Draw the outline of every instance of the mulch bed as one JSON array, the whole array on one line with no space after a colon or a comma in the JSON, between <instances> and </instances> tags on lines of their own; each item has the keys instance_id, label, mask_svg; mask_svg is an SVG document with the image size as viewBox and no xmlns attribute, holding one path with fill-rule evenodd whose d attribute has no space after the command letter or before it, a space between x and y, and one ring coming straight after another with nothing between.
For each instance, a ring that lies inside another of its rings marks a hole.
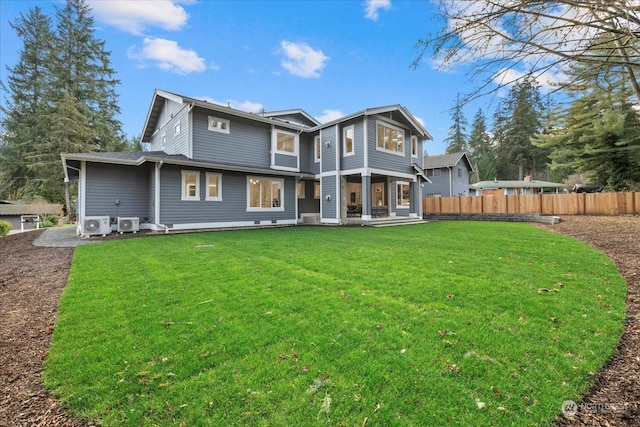
<instances>
[{"instance_id":1,"label":"mulch bed","mask_svg":"<svg viewBox=\"0 0 640 427\"><path fill-rule=\"evenodd\" d=\"M55 322L58 301L66 283L73 253L73 248L50 248L33 246L32 241L43 231L33 231L0 238L0 367L0 426L93 426L97 424L75 418L43 387L41 377ZM561 224L537 226L548 230L572 236L589 244L606 254L616 262L618 268L628 283L628 316L625 330L615 355L600 374L592 391L579 405L575 417L569 419L559 416L556 422L557 426L613 426L640 425L640 217L623 217L563 216Z\"/></svg>"}]
</instances>

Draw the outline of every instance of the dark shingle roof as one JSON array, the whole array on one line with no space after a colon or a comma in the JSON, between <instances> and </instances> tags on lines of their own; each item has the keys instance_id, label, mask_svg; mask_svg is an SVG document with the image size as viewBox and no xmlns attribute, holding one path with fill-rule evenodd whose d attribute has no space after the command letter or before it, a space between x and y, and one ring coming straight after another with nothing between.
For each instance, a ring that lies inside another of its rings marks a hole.
<instances>
[{"instance_id":1,"label":"dark shingle roof","mask_svg":"<svg viewBox=\"0 0 640 427\"><path fill-rule=\"evenodd\" d=\"M440 155L428 156L424 156L424 169L433 169L451 167L457 166L459 162L464 159L467 164L468 170L474 170L467 155L465 152L458 152L456 153L449 153Z\"/></svg>"}]
</instances>

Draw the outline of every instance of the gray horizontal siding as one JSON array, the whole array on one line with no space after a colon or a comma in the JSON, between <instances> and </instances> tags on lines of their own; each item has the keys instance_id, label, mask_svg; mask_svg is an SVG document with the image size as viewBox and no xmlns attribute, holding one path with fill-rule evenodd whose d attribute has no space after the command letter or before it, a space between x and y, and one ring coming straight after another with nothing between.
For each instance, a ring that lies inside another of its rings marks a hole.
<instances>
[{"instance_id":1,"label":"gray horizontal siding","mask_svg":"<svg viewBox=\"0 0 640 427\"><path fill-rule=\"evenodd\" d=\"M405 129L404 136L404 155L397 155L393 153L377 150L377 119L372 117L367 119L367 128L369 155L368 162L370 168L389 170L390 172L409 173L413 174L414 172L411 166L412 162L409 130Z\"/></svg>"},{"instance_id":2,"label":"gray horizontal siding","mask_svg":"<svg viewBox=\"0 0 640 427\"><path fill-rule=\"evenodd\" d=\"M321 154L322 172L332 171L336 171L336 149L339 149L339 140L336 139L336 126L334 126L321 130ZM331 144L327 147L327 143Z\"/></svg>"},{"instance_id":3,"label":"gray horizontal siding","mask_svg":"<svg viewBox=\"0 0 640 427\"><path fill-rule=\"evenodd\" d=\"M165 99L164 104L158 119L158 127L155 132L150 141L152 151L163 150L161 143L162 135L166 135L167 145L164 149L168 154L181 154L188 155L188 148L187 144L188 136L188 106ZM181 130L180 135L175 136L175 123L181 122Z\"/></svg>"},{"instance_id":4,"label":"gray horizontal siding","mask_svg":"<svg viewBox=\"0 0 640 427\"><path fill-rule=\"evenodd\" d=\"M321 189L320 202L322 206L322 218L337 218L336 209L336 204L339 204L340 202L337 197L336 188L336 176L326 176L321 178ZM327 196L330 196L331 200L326 199Z\"/></svg>"},{"instance_id":5,"label":"gray horizontal siding","mask_svg":"<svg viewBox=\"0 0 640 427\"><path fill-rule=\"evenodd\" d=\"M114 222L117 216L138 216L142 222L148 222L152 216L149 209L150 205L149 199L151 183L150 176L151 165L147 164L138 167L134 166L113 165L97 163L86 163L85 197L85 216L98 216L109 215ZM115 200L118 200L120 204L116 205Z\"/></svg>"},{"instance_id":6,"label":"gray horizontal siding","mask_svg":"<svg viewBox=\"0 0 640 427\"><path fill-rule=\"evenodd\" d=\"M358 120L345 123L341 128L340 133L340 141L342 157L341 156L342 165L341 170L347 170L360 168L364 167L364 151L366 146L364 139L364 125L362 120ZM344 156L343 146L344 148L344 129L350 126L354 126L354 154L349 156Z\"/></svg>"},{"instance_id":7,"label":"gray horizontal siding","mask_svg":"<svg viewBox=\"0 0 640 427\"><path fill-rule=\"evenodd\" d=\"M298 169L298 157L294 156L275 153L274 158L274 165L280 167L284 167L294 169Z\"/></svg>"},{"instance_id":8,"label":"gray horizontal siding","mask_svg":"<svg viewBox=\"0 0 640 427\"><path fill-rule=\"evenodd\" d=\"M247 212L247 175L239 173L222 172L222 190L222 201L205 201L206 179L205 172L217 172L191 168L183 168L166 165L161 170L161 188L160 223L167 225L172 224L206 223L225 222L259 221L296 219L295 209L296 197L296 187L295 178L291 177L284 178L283 202L284 211ZM181 201L182 187L181 170L200 171L200 201Z\"/></svg>"},{"instance_id":9,"label":"gray horizontal siding","mask_svg":"<svg viewBox=\"0 0 640 427\"><path fill-rule=\"evenodd\" d=\"M269 125L215 112L210 112L200 109L194 109L192 112L193 158L199 160L268 168L271 164L271 129ZM208 130L208 119L209 115L230 120L230 134Z\"/></svg>"}]
</instances>

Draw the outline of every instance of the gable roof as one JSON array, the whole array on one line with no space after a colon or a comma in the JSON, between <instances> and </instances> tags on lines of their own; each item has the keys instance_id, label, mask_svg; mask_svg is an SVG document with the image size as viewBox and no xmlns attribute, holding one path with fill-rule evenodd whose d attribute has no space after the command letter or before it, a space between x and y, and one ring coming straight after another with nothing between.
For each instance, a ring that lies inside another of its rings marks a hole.
<instances>
[{"instance_id":1,"label":"gable roof","mask_svg":"<svg viewBox=\"0 0 640 427\"><path fill-rule=\"evenodd\" d=\"M141 135L141 142L150 142L152 136L158 128L158 121L164 104L163 100L167 99L180 104L188 104L212 111L225 113L265 123L274 124L275 121L279 126L302 132L314 132L333 125L362 116L368 116L388 114L391 121L401 121L410 127L420 136L425 139L434 139L424 127L406 108L400 105L393 105L366 109L326 123L321 124L314 118L302 109L284 110L258 114L246 112L229 107L157 89L156 88L150 105ZM301 122L295 123L282 118L290 115L301 117Z\"/></svg>"},{"instance_id":2,"label":"gable roof","mask_svg":"<svg viewBox=\"0 0 640 427\"><path fill-rule=\"evenodd\" d=\"M326 123L324 123L310 130L322 129L333 125L360 117L371 116L387 114L389 115L388 119L398 121L402 120L416 131L417 134L425 139L433 140L433 138L420 122L404 107L398 104L394 105L384 106L381 107L367 108L358 112L344 116Z\"/></svg>"},{"instance_id":3,"label":"gable roof","mask_svg":"<svg viewBox=\"0 0 640 427\"><path fill-rule=\"evenodd\" d=\"M464 161L466 164L469 171L475 171L466 152L458 152L456 153L449 153L440 155L428 156L424 156L424 169L429 169L446 168L453 167L458 165L460 161Z\"/></svg>"},{"instance_id":4,"label":"gable roof","mask_svg":"<svg viewBox=\"0 0 640 427\"><path fill-rule=\"evenodd\" d=\"M322 124L316 119L301 109L293 109L291 110L284 110L260 113L261 116L271 118L271 117L280 119L287 122L303 126L314 127ZM292 118L297 121L292 121Z\"/></svg>"},{"instance_id":5,"label":"gable roof","mask_svg":"<svg viewBox=\"0 0 640 427\"><path fill-rule=\"evenodd\" d=\"M163 100L167 99L180 104L187 104L216 112L221 112L235 116L257 121L273 124L277 118L266 117L259 114L250 113L229 107L199 99L189 97L157 89L154 93L144 125L141 138L141 142L149 142L152 136L158 127L158 120L163 107ZM294 124L282 120L278 120L278 125L284 127L298 131L310 129L307 125Z\"/></svg>"}]
</instances>

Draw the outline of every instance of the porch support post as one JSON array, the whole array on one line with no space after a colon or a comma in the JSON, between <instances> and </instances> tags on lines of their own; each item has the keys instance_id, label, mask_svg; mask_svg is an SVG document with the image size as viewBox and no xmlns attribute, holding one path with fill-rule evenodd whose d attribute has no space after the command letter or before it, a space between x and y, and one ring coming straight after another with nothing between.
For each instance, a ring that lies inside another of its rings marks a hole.
<instances>
[{"instance_id":1,"label":"porch support post","mask_svg":"<svg viewBox=\"0 0 640 427\"><path fill-rule=\"evenodd\" d=\"M362 207L361 220L372 220L371 207L371 176L369 175L361 174L362 190Z\"/></svg>"}]
</instances>

